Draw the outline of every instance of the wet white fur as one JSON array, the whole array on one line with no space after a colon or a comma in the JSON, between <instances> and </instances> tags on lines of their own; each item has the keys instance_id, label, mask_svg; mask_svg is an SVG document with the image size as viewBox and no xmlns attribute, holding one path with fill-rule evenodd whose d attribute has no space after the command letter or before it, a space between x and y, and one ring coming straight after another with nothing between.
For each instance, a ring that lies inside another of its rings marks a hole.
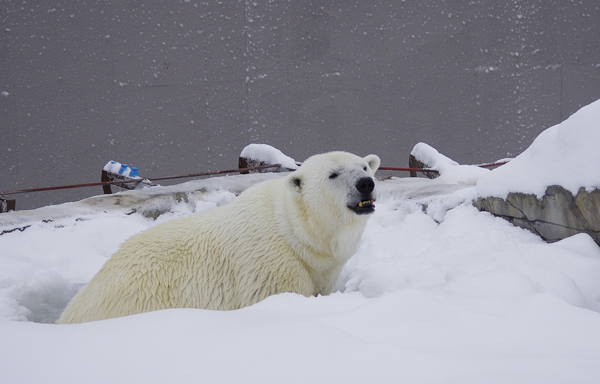
<instances>
[{"instance_id":1,"label":"wet white fur","mask_svg":"<svg viewBox=\"0 0 600 384\"><path fill-rule=\"evenodd\" d=\"M331 293L346 261L354 254L368 217L354 213L346 205L358 203L360 197L355 187L356 181L362 177L373 177L381 161L374 154L363 158L344 152L332 152L311 157L296 171L283 178L260 183L244 192L230 204L205 212L163 223L129 238L92 279L72 300L57 323L77 323L104 319L169 308L202 308L220 310L231 310L254 304L271 295L284 292L294 292L307 296ZM340 174L337 178L329 179L332 172Z\"/></svg>"}]
</instances>

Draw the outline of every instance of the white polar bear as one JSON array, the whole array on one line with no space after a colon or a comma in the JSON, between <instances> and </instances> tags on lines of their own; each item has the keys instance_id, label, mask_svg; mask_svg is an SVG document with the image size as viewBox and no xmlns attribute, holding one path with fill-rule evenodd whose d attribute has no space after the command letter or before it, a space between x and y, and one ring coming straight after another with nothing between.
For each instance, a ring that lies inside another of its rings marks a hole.
<instances>
[{"instance_id":1,"label":"white polar bear","mask_svg":"<svg viewBox=\"0 0 600 384\"><path fill-rule=\"evenodd\" d=\"M78 323L117 317L168 308L201 308L219 310L230 310L252 305L276 293L293 292L307 296L332 293L342 267L355 252L369 214L374 212L374 174L380 163L380 158L373 154L362 158L346 152L332 152L311 157L296 171L283 178L262 182L248 189L231 203L209 211L165 222L129 238L92 279L72 300L56 323Z\"/></svg>"}]
</instances>

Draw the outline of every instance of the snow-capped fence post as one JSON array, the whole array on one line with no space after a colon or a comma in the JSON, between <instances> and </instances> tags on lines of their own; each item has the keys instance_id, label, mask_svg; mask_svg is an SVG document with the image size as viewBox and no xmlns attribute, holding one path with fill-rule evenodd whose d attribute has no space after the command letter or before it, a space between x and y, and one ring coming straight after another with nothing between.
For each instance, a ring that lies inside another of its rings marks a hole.
<instances>
[{"instance_id":1,"label":"snow-capped fence post","mask_svg":"<svg viewBox=\"0 0 600 384\"><path fill-rule=\"evenodd\" d=\"M428 178L433 179L447 173L456 173L457 169L462 169L463 177L469 178L475 180L486 172L481 169L492 168L505 164L512 159L504 159L491 163L472 165L461 165L457 162L440 153L434 148L427 144L420 142L415 145L409 156L409 167L413 168L410 172L410 177L417 177L417 171L424 173Z\"/></svg>"},{"instance_id":2,"label":"snow-capped fence post","mask_svg":"<svg viewBox=\"0 0 600 384\"><path fill-rule=\"evenodd\" d=\"M417 173L416 168L422 173L430 179L438 178L440 175L439 171L430 169L429 170L430 166L419 160L411 153L409 156L409 168L415 169L410 171L410 177L417 177Z\"/></svg>"},{"instance_id":3,"label":"snow-capped fence post","mask_svg":"<svg viewBox=\"0 0 600 384\"><path fill-rule=\"evenodd\" d=\"M278 167L264 168L253 170L240 171L241 174L247 174L251 172L257 172L261 173L268 172L276 173L283 172L288 172L296 170L301 165L290 157L285 155L279 150L271 146L264 144L250 144L244 148L240 154L238 162L238 167L241 169L256 167L261 167L270 165L281 164Z\"/></svg>"},{"instance_id":4,"label":"snow-capped fence post","mask_svg":"<svg viewBox=\"0 0 600 384\"><path fill-rule=\"evenodd\" d=\"M116 161L110 160L104 167L101 174L101 182L105 182L107 183L102 185L104 194L112 194L111 186L110 182L122 188L132 190L138 188L139 184L143 183L147 185L153 185L149 180L141 178L138 173L138 168L134 167L128 167L127 164L122 164ZM114 183L117 181L123 181L123 183Z\"/></svg>"}]
</instances>

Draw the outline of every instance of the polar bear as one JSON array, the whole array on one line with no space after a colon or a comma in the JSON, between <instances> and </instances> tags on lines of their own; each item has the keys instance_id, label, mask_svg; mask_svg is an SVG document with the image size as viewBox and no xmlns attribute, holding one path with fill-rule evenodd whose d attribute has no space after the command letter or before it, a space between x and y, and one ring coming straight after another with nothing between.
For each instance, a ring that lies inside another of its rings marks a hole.
<instances>
[{"instance_id":1,"label":"polar bear","mask_svg":"<svg viewBox=\"0 0 600 384\"><path fill-rule=\"evenodd\" d=\"M346 152L331 152L310 157L299 169L281 178L262 182L246 190L231 203L208 211L165 222L129 238L72 300L56 323L80 323L170 308L200 308L216 310L233 310L254 304L273 294L292 292L306 296L331 294L336 284L342 267L355 252L368 217L375 209L374 174L380 164L380 158L373 154L362 158Z\"/></svg>"}]
</instances>

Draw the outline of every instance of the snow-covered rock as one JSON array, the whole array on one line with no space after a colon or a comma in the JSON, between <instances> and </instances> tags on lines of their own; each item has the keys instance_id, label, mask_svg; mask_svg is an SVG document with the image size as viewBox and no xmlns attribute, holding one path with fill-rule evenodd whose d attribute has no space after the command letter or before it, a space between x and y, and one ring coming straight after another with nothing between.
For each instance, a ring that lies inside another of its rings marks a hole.
<instances>
[{"instance_id":1,"label":"snow-covered rock","mask_svg":"<svg viewBox=\"0 0 600 384\"><path fill-rule=\"evenodd\" d=\"M239 163L239 168L243 168L267 165L279 164L280 166L276 170L272 169L259 170L258 172L279 172L292 171L298 169L299 165L294 159L284 154L279 150L267 144L249 144L244 148L240 154Z\"/></svg>"},{"instance_id":2,"label":"snow-covered rock","mask_svg":"<svg viewBox=\"0 0 600 384\"><path fill-rule=\"evenodd\" d=\"M477 182L477 189L479 196L484 197L492 196L506 198L510 192L518 192L526 194L533 194L540 198L545 194L547 187L554 185L559 185L575 196L581 187L589 191L600 187L600 99L582 108L560 124L551 127L542 132L525 151L508 163L490 172Z\"/></svg>"},{"instance_id":3,"label":"snow-covered rock","mask_svg":"<svg viewBox=\"0 0 600 384\"><path fill-rule=\"evenodd\" d=\"M474 185L490 171L480 167L472 165L461 165L455 161L440 153L434 148L422 142L416 144L411 152L412 156L428 168L438 171L440 181L450 183L468 185Z\"/></svg>"},{"instance_id":4,"label":"snow-covered rock","mask_svg":"<svg viewBox=\"0 0 600 384\"><path fill-rule=\"evenodd\" d=\"M556 241L578 233L587 233L600 245L600 180L600 100L582 108L562 123L547 129L536 138L529 148L510 162L492 171L478 181L476 189L479 196L474 203L480 210L484 210L508 220L514 224L530 230L548 241Z\"/></svg>"}]
</instances>

